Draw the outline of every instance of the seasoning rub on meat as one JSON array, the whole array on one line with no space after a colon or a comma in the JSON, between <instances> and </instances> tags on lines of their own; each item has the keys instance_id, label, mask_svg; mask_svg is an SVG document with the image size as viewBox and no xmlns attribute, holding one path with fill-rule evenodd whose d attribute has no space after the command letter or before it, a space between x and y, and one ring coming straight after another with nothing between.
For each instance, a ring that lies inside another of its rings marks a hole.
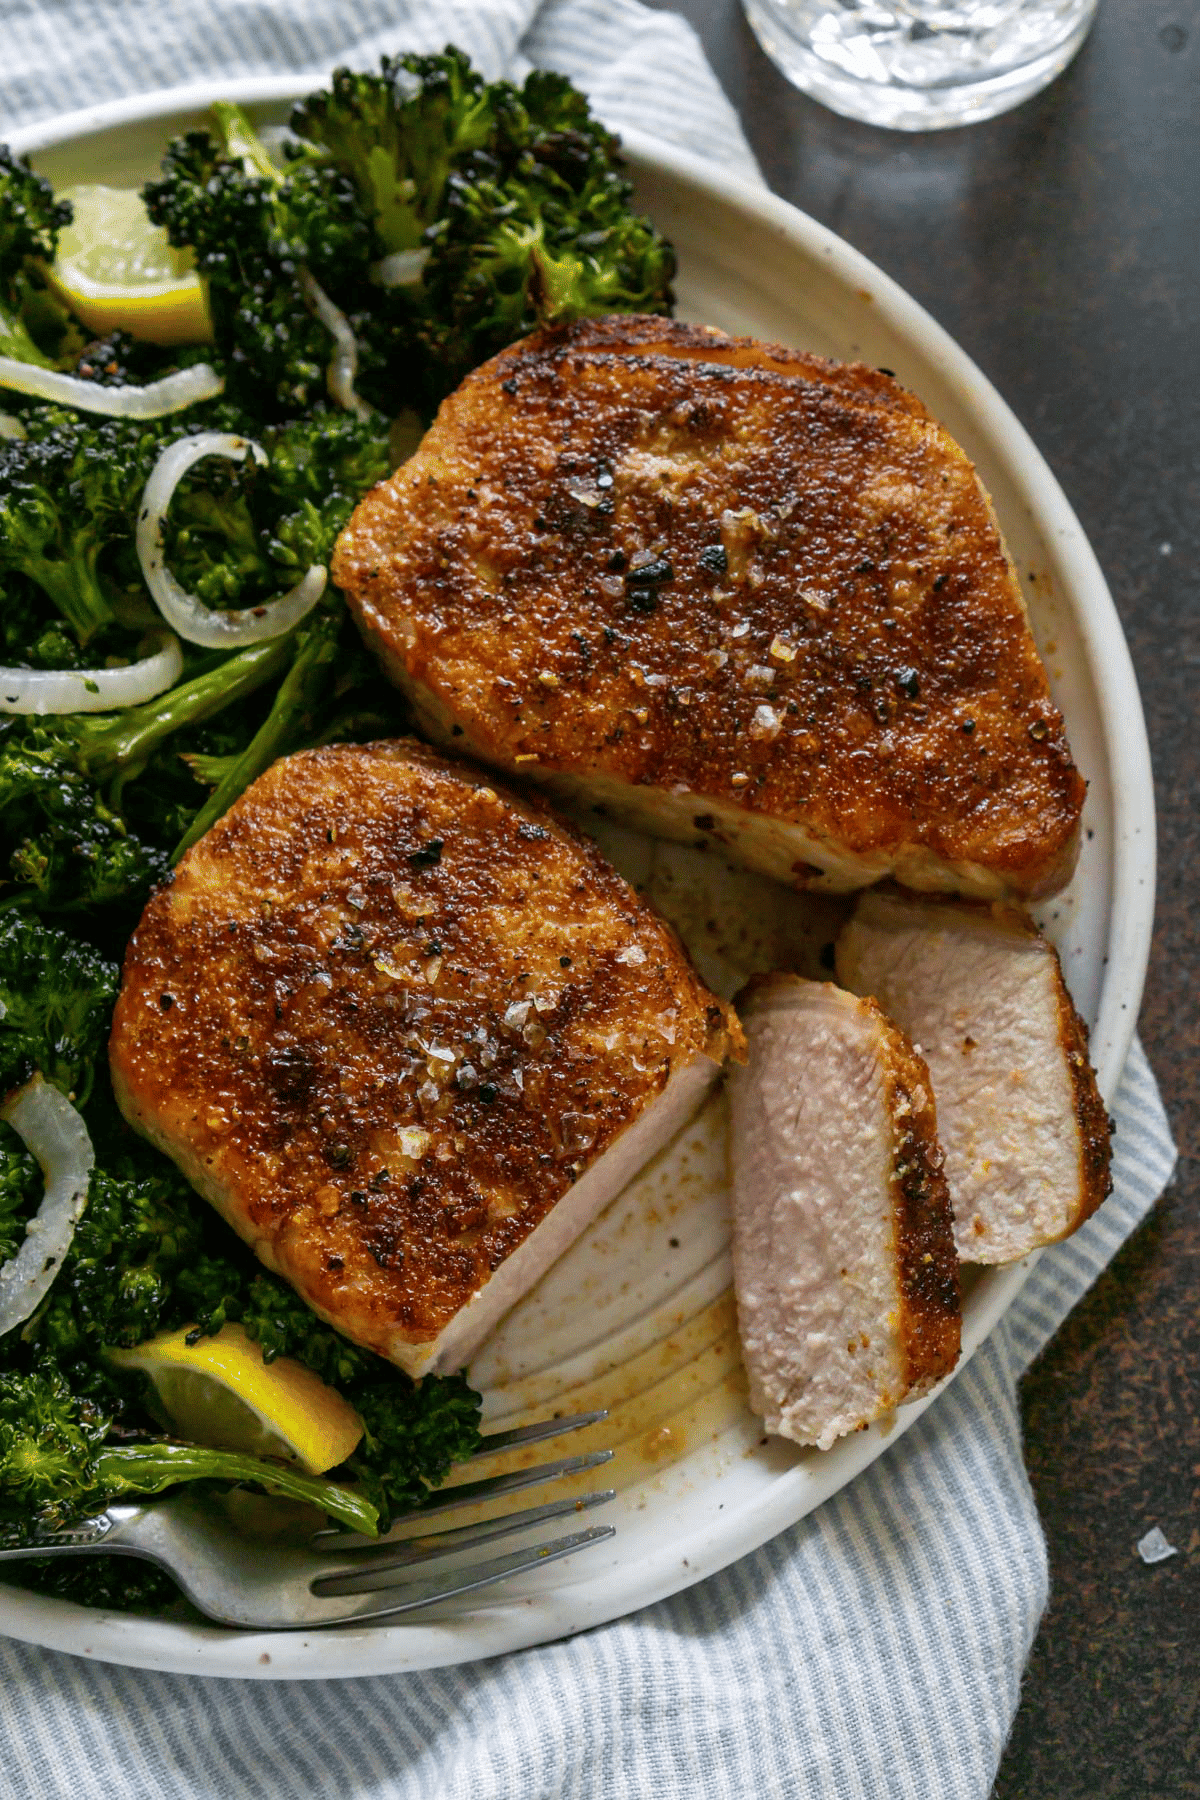
<instances>
[{"instance_id":1,"label":"seasoning rub on meat","mask_svg":"<svg viewBox=\"0 0 1200 1800\"><path fill-rule=\"evenodd\" d=\"M736 1020L702 985L673 935L588 843L539 803L503 793L484 775L409 740L308 751L276 762L183 859L172 883L153 897L129 946L110 1046L115 1092L127 1119L170 1156L270 1267L286 1277L324 1320L413 1373L459 1368L495 1321L694 1110L726 1053L742 1044Z\"/></svg>"},{"instance_id":2,"label":"seasoning rub on meat","mask_svg":"<svg viewBox=\"0 0 1200 1800\"><path fill-rule=\"evenodd\" d=\"M1088 1034L1066 987L1056 952L1029 917L1016 908L934 900L885 891L863 895L836 943L838 977L858 993L871 994L916 1042L930 1069L960 1257L972 1263L1003 1264L1071 1233L1097 1208L1111 1187L1109 1123L1088 1058Z\"/></svg>"},{"instance_id":3,"label":"seasoning rub on meat","mask_svg":"<svg viewBox=\"0 0 1200 1800\"><path fill-rule=\"evenodd\" d=\"M731 1073L734 1272L740 1337L749 1380L749 1402L771 1432L823 1449L925 1391L952 1368L961 1349L958 1268L928 1071L910 1043L871 1000L858 999L833 985L777 973L753 980L739 1001L749 1045L748 1062Z\"/></svg>"},{"instance_id":4,"label":"seasoning rub on meat","mask_svg":"<svg viewBox=\"0 0 1200 1800\"><path fill-rule=\"evenodd\" d=\"M1051 893L1072 874L1085 784L1074 765L990 503L967 456L913 396L887 374L667 320L627 316L585 321L533 335L478 369L445 402L415 456L363 499L341 539L333 566L367 637L433 737L669 838L717 841L746 863L788 883L849 891L894 874L909 887L994 897Z\"/></svg>"}]
</instances>

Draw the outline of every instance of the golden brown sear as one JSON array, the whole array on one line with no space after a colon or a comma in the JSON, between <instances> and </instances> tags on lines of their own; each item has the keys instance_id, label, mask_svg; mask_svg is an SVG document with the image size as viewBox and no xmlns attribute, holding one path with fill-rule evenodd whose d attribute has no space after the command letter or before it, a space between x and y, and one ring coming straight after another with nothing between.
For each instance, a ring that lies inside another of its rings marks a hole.
<instances>
[{"instance_id":1,"label":"golden brown sear","mask_svg":"<svg viewBox=\"0 0 1200 1800\"><path fill-rule=\"evenodd\" d=\"M409 740L307 751L277 762L183 859L172 882L153 897L129 945L109 1050L117 1098L127 1118L171 1157L262 1258L336 1328L414 1371L470 1349L470 1334L443 1335L472 1301L483 1329L493 1313L478 1298L572 1190L595 1193L597 1169L672 1086L702 1061L706 1081L738 1030L735 1019L705 990L672 934L591 846L542 805L495 789L486 776ZM517 1297L500 1283L497 1306ZM548 1255L565 1247L556 1226Z\"/></svg>"},{"instance_id":2,"label":"golden brown sear","mask_svg":"<svg viewBox=\"0 0 1200 1800\"><path fill-rule=\"evenodd\" d=\"M995 896L1052 892L1071 876L1085 784L1074 766L992 509L967 457L917 401L886 374L658 318L612 317L549 330L517 344L473 373L445 403L415 456L363 500L342 537L333 565L366 634L432 734L490 762L614 810L662 836L721 841L746 862L788 882L851 890L893 873L910 886Z\"/></svg>"}]
</instances>

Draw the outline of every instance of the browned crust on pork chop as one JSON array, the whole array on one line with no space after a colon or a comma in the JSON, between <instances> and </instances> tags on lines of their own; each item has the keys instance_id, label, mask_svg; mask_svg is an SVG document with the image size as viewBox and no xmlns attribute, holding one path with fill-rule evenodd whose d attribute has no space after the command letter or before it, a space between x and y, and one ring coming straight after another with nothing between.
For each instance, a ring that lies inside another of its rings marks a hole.
<instances>
[{"instance_id":1,"label":"browned crust on pork chop","mask_svg":"<svg viewBox=\"0 0 1200 1800\"><path fill-rule=\"evenodd\" d=\"M900 1331L907 1360L909 1392L919 1393L948 1373L957 1360L961 1345L961 1316L959 1264L954 1242L951 1203L936 1126L936 1105L928 1068L914 1046L873 1001L864 1002L878 1014L884 1047L882 1058L893 1132L892 1186L902 1301Z\"/></svg>"},{"instance_id":2,"label":"browned crust on pork chop","mask_svg":"<svg viewBox=\"0 0 1200 1800\"><path fill-rule=\"evenodd\" d=\"M1112 1190L1111 1156L1113 1123L1102 1100L1090 1058L1090 1045L1088 1028L1078 1012L1065 982L1056 951L1054 955L1059 1015L1059 1033L1072 1090L1075 1115L1079 1130L1081 1187L1079 1208L1063 1236L1068 1235L1094 1213Z\"/></svg>"},{"instance_id":3,"label":"browned crust on pork chop","mask_svg":"<svg viewBox=\"0 0 1200 1800\"><path fill-rule=\"evenodd\" d=\"M1096 1070L1092 1065L1088 1029L1070 995L1057 950L1052 946L1058 998L1058 1038L1063 1049L1079 1132L1079 1210L1062 1237L1069 1237L1112 1194L1112 1134L1114 1126L1096 1083Z\"/></svg>"},{"instance_id":4,"label":"browned crust on pork chop","mask_svg":"<svg viewBox=\"0 0 1200 1800\"><path fill-rule=\"evenodd\" d=\"M182 860L172 882L152 898L129 945L109 1053L117 1098L127 1118L168 1154L261 1257L346 1336L393 1358L435 1337L685 1063L741 1043L737 1022L701 984L673 935L587 842L539 802L500 792L482 772L447 760L412 740L308 751L276 762Z\"/></svg>"},{"instance_id":5,"label":"browned crust on pork chop","mask_svg":"<svg viewBox=\"0 0 1200 1800\"><path fill-rule=\"evenodd\" d=\"M917 400L885 374L670 321L625 317L586 321L534 335L475 371L445 403L415 457L362 501L339 543L333 571L389 673L410 691L426 727L491 762L615 805L645 796L644 823L694 795L695 830L726 837L753 861L738 821L783 820L802 842L781 867L796 881L853 888L895 871L910 884L997 896L1051 892L1071 875L1085 785L1073 762L990 504L967 457Z\"/></svg>"}]
</instances>

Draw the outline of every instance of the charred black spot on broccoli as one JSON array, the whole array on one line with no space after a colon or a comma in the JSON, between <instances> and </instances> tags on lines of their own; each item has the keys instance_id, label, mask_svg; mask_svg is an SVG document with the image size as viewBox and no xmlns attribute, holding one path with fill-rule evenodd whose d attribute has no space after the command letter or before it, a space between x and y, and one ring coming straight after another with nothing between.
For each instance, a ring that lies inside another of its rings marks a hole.
<instances>
[{"instance_id":1,"label":"charred black spot on broccoli","mask_svg":"<svg viewBox=\"0 0 1200 1800\"><path fill-rule=\"evenodd\" d=\"M0 354L44 367L67 366L82 347L87 335L55 295L46 280L46 268L53 261L59 234L72 218L71 204L56 199L49 181L32 171L27 162L0 145Z\"/></svg>"}]
</instances>

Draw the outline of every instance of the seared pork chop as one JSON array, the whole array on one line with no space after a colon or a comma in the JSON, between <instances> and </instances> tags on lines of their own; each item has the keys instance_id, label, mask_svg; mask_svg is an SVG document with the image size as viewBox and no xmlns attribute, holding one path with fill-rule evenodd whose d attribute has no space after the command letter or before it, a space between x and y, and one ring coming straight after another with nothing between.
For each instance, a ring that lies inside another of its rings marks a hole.
<instances>
[{"instance_id":1,"label":"seared pork chop","mask_svg":"<svg viewBox=\"0 0 1200 1800\"><path fill-rule=\"evenodd\" d=\"M857 999L833 985L777 973L750 983L740 1010L749 1043L749 1062L731 1075L735 1283L741 1344L749 1378L749 1402L773 1433L822 1448L923 1392L954 1366L960 1350L958 1269L928 1072L912 1046L872 1001Z\"/></svg>"},{"instance_id":2,"label":"seared pork chop","mask_svg":"<svg viewBox=\"0 0 1200 1800\"><path fill-rule=\"evenodd\" d=\"M537 801L518 799L412 741L308 751L276 762L182 860L172 883L152 898L129 945L109 1050L116 1095L126 1118L171 1157L249 1244L330 1324L414 1374L460 1367L499 1316L695 1109L739 1031L732 1014L704 988L671 932L587 843Z\"/></svg>"},{"instance_id":3,"label":"seared pork chop","mask_svg":"<svg viewBox=\"0 0 1200 1800\"><path fill-rule=\"evenodd\" d=\"M1085 785L1073 763L990 504L967 457L915 399L886 374L658 318L612 317L537 333L476 370L446 402L414 457L362 501L340 541L333 566L365 633L433 736L665 837L717 840L748 864L788 883L851 891L894 873L910 887L996 896L1053 892L1071 876Z\"/></svg>"},{"instance_id":4,"label":"seared pork chop","mask_svg":"<svg viewBox=\"0 0 1200 1800\"><path fill-rule=\"evenodd\" d=\"M930 1069L960 1257L969 1263L1006 1263L1071 1233L1097 1208L1111 1187L1109 1123L1088 1058L1088 1035L1065 986L1057 954L1030 919L1016 908L926 900L882 891L863 896L837 942L838 977L859 994L871 994L916 1042Z\"/></svg>"}]
</instances>

